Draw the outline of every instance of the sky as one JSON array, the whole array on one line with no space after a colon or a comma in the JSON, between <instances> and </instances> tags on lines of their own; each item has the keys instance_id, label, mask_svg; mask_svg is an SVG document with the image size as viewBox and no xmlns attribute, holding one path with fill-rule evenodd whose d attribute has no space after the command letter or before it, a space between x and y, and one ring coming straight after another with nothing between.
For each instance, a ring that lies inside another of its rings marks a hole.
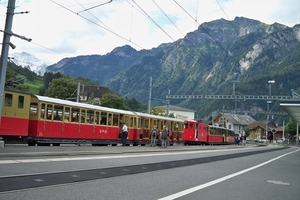
<instances>
[{"instance_id":1,"label":"sky","mask_svg":"<svg viewBox=\"0 0 300 200\"><path fill-rule=\"evenodd\" d=\"M223 18L227 20L232 20L236 17L244 17L257 20L267 24L272 24L276 22L292 27L300 22L300 5L299 0L111 0L19 0L15 0L15 12L13 19L12 32L33 40L29 42L13 36L10 41L17 47L15 49L9 48L9 54L20 52L26 52L33 55L40 60L44 60L51 64L57 63L64 58L85 55L103 55L111 52L114 48L126 45L130 45L137 50L144 49L150 49L158 46L163 43L175 42L177 40L184 37L187 33L195 31L202 23ZM0 30L4 30L8 0L2 0L0 3ZM1 43L2 45L3 35L0 31ZM19 14L25 11L29 11L29 14Z\"/></svg>"}]
</instances>

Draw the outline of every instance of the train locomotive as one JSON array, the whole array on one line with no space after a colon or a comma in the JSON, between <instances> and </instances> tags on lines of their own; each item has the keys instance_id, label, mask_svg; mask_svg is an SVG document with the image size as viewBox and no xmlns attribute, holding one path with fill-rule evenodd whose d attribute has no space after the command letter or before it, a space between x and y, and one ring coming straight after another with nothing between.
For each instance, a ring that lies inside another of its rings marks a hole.
<instances>
[{"instance_id":1,"label":"train locomotive","mask_svg":"<svg viewBox=\"0 0 300 200\"><path fill-rule=\"evenodd\" d=\"M185 120L184 123L184 129L182 139L184 145L200 145L221 144L233 144L235 141L235 132L232 130L221 127L212 126L205 123L193 120Z\"/></svg>"}]
</instances>

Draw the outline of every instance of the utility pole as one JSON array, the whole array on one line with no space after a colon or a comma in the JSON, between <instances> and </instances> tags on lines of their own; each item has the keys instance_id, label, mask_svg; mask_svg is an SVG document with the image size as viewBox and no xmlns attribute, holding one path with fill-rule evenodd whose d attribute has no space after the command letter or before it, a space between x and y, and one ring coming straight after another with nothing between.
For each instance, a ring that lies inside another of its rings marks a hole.
<instances>
[{"instance_id":1,"label":"utility pole","mask_svg":"<svg viewBox=\"0 0 300 200\"><path fill-rule=\"evenodd\" d=\"M16 46L11 43L10 40L10 36L14 36L27 41L30 43L31 39L19 35L12 32L12 28L13 16L15 14L25 14L29 13L28 11L22 12L14 13L15 5L15 0L9 0L8 3L6 16L6 20L5 24L4 31L0 30L3 34L3 38L1 54L0 63L0 114L3 114L2 113L2 108L5 84L6 71L7 67L7 63L9 47L16 48ZM1 115L0 116L0 123L1 121Z\"/></svg>"},{"instance_id":2,"label":"utility pole","mask_svg":"<svg viewBox=\"0 0 300 200\"><path fill-rule=\"evenodd\" d=\"M77 85L77 89L76 102L79 102L80 100L80 82L78 82Z\"/></svg>"},{"instance_id":3,"label":"utility pole","mask_svg":"<svg viewBox=\"0 0 300 200\"><path fill-rule=\"evenodd\" d=\"M7 66L7 61L11 34L8 33L11 33L13 18L15 6L15 0L9 0L8 3L6 17L5 28L3 32L3 38L1 55L0 62L0 115L0 121L1 123L2 108L5 83L6 72Z\"/></svg>"},{"instance_id":4,"label":"utility pole","mask_svg":"<svg viewBox=\"0 0 300 200\"><path fill-rule=\"evenodd\" d=\"M150 77L149 93L148 104L148 112L146 113L150 114L151 104L151 100L152 96L151 98L152 88L152 77Z\"/></svg>"},{"instance_id":5,"label":"utility pole","mask_svg":"<svg viewBox=\"0 0 300 200\"><path fill-rule=\"evenodd\" d=\"M239 81L232 81L233 83L233 91L232 96L235 97L235 83L239 83ZM237 101L235 98L234 102L235 100L235 105L234 114L236 114L237 105Z\"/></svg>"},{"instance_id":6,"label":"utility pole","mask_svg":"<svg viewBox=\"0 0 300 200\"><path fill-rule=\"evenodd\" d=\"M170 98L167 99L167 118L169 115L169 108L170 102ZM170 96L170 88L168 91L168 98Z\"/></svg>"}]
</instances>

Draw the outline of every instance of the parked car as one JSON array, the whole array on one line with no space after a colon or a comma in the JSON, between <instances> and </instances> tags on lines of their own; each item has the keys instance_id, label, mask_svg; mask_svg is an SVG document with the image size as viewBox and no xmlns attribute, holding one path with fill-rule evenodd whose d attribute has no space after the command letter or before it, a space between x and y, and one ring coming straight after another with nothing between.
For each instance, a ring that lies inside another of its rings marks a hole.
<instances>
[{"instance_id":1,"label":"parked car","mask_svg":"<svg viewBox=\"0 0 300 200\"><path fill-rule=\"evenodd\" d=\"M278 144L283 144L285 141L285 139L283 138L279 138L277 141Z\"/></svg>"}]
</instances>

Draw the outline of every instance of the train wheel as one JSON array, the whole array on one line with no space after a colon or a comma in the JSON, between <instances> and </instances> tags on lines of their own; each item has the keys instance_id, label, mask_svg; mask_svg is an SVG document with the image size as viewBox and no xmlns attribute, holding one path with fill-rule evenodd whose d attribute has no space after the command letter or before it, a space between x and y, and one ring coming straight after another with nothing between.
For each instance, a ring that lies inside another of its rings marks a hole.
<instances>
[{"instance_id":1,"label":"train wheel","mask_svg":"<svg viewBox=\"0 0 300 200\"><path fill-rule=\"evenodd\" d=\"M133 146L138 146L138 144L136 143L134 143Z\"/></svg>"},{"instance_id":2,"label":"train wheel","mask_svg":"<svg viewBox=\"0 0 300 200\"><path fill-rule=\"evenodd\" d=\"M54 143L51 145L56 146L60 146L60 143Z\"/></svg>"},{"instance_id":3,"label":"train wheel","mask_svg":"<svg viewBox=\"0 0 300 200\"><path fill-rule=\"evenodd\" d=\"M141 144L141 146L145 146L147 144Z\"/></svg>"},{"instance_id":4,"label":"train wheel","mask_svg":"<svg viewBox=\"0 0 300 200\"><path fill-rule=\"evenodd\" d=\"M112 144L112 146L117 146L117 144Z\"/></svg>"},{"instance_id":5,"label":"train wheel","mask_svg":"<svg viewBox=\"0 0 300 200\"><path fill-rule=\"evenodd\" d=\"M30 141L29 143L28 141L28 146L35 146L36 145L35 141Z\"/></svg>"}]
</instances>

